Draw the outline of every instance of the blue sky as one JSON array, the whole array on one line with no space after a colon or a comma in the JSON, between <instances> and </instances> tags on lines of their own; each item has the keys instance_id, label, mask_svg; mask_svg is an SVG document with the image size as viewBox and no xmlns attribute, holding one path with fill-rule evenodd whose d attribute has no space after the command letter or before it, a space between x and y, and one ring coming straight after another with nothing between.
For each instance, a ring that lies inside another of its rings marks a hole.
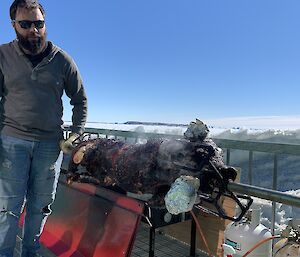
<instances>
[{"instance_id":1,"label":"blue sky","mask_svg":"<svg viewBox=\"0 0 300 257\"><path fill-rule=\"evenodd\" d=\"M41 0L47 12L46 22L49 39L69 53L77 63L83 78L89 102L88 121L111 122L122 122L130 120L172 122L186 123L197 118L204 119L249 116L299 115L300 81L300 0L285 0L184 0L95 0L77 1L65 0ZM12 1L0 0L0 43L5 43L15 38L14 32L10 24L8 10ZM65 97L65 120L70 120L71 114L70 107Z\"/></svg>"}]
</instances>

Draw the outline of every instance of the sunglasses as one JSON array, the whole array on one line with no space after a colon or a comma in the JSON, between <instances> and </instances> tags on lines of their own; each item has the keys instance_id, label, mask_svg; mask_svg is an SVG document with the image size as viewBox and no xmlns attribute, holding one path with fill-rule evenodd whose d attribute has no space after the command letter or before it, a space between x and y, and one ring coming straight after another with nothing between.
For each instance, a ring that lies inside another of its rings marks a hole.
<instances>
[{"instance_id":1,"label":"sunglasses","mask_svg":"<svg viewBox=\"0 0 300 257\"><path fill-rule=\"evenodd\" d=\"M30 29L32 24L34 24L35 28L40 29L42 29L44 27L45 23L45 21L43 20L29 21L31 20L13 20L13 22L17 22L20 26L21 28L26 29Z\"/></svg>"}]
</instances>

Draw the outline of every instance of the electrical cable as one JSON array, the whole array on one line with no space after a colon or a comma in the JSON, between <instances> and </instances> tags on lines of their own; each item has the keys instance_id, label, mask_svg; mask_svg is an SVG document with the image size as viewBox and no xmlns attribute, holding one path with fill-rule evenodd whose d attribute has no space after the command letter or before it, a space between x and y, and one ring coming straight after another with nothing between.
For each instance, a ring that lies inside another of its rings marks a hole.
<instances>
[{"instance_id":1,"label":"electrical cable","mask_svg":"<svg viewBox=\"0 0 300 257\"><path fill-rule=\"evenodd\" d=\"M194 212L193 211L192 209L190 212L196 224L196 226L201 236L206 247L208 253L210 257L213 257L213 255L212 255L210 250L208 246L208 244L202 230L199 222Z\"/></svg>"},{"instance_id":2,"label":"electrical cable","mask_svg":"<svg viewBox=\"0 0 300 257\"><path fill-rule=\"evenodd\" d=\"M279 238L282 236L278 235L274 235L276 236L272 236L264 239L255 244L248 252L241 257L245 257L247 256L251 253L257 248L261 245L270 240L277 239L275 238Z\"/></svg>"}]
</instances>

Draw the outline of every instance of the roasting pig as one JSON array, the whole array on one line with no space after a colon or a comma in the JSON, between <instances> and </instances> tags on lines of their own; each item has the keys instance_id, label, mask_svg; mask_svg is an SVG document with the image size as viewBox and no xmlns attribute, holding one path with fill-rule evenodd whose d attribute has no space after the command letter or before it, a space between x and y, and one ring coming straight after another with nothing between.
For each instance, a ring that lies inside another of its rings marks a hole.
<instances>
[{"instance_id":1,"label":"roasting pig","mask_svg":"<svg viewBox=\"0 0 300 257\"><path fill-rule=\"evenodd\" d=\"M71 159L68 170L67 177L70 183L73 181L91 183L107 187L115 187L127 192L138 194L149 194L153 197L148 201L149 205L156 206L164 206L164 197L169 190L172 183L178 178L182 176L190 176L199 179L199 192L210 194L214 190L215 184L215 180L221 177L226 184L229 180L234 180L236 176L236 171L233 167L229 167L224 164L222 151L211 139L207 137L209 131L207 127L203 122L196 120L196 122L192 122L184 134L184 138L180 139L151 139L142 144L133 144L120 140L103 138L99 138L83 141L76 146L72 153Z\"/></svg>"}]
</instances>

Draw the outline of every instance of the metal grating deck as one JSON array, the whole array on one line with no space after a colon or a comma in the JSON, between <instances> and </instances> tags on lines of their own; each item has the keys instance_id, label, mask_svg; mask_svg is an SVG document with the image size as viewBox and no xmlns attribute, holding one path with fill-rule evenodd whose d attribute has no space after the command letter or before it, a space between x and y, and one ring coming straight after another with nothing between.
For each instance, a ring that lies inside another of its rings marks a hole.
<instances>
[{"instance_id":1,"label":"metal grating deck","mask_svg":"<svg viewBox=\"0 0 300 257\"><path fill-rule=\"evenodd\" d=\"M157 228L155 238L155 257L189 257L190 249L189 245L161 233ZM149 252L149 229L147 225L141 223L139 227L131 257L148 257L149 255L148 250ZM199 250L195 253L197 257L206 257L208 256Z\"/></svg>"},{"instance_id":2,"label":"metal grating deck","mask_svg":"<svg viewBox=\"0 0 300 257\"><path fill-rule=\"evenodd\" d=\"M190 252L189 245L185 244L182 242L163 234L157 228L155 238L155 257L188 257ZM137 233L131 257L149 257L149 227L143 223L141 223L138 229L138 233ZM40 256L47 257L54 257L56 256L47 249L43 248L40 253ZM21 238L19 236L17 239L17 246L15 252L14 257L20 257L20 253L19 251ZM206 254L198 250L196 257L207 257Z\"/></svg>"}]
</instances>

